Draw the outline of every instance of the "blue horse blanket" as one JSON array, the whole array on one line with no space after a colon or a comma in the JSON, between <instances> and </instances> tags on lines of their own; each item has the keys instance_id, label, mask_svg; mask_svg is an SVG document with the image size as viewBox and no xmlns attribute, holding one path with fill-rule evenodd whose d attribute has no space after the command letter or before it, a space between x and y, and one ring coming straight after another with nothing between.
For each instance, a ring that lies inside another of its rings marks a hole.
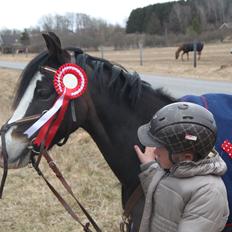
<instances>
[{"instance_id":1,"label":"blue horse blanket","mask_svg":"<svg viewBox=\"0 0 232 232\"><path fill-rule=\"evenodd\" d=\"M215 148L226 163L228 169L224 176L223 175L223 180L227 189L229 204L230 211L230 215L227 223L227 227L232 226L232 159L221 147L221 146L225 140L229 140L232 144L232 95L224 94L205 94L201 96L187 95L181 98L180 100L194 103L198 104L206 108L211 111L214 116L217 126L218 131L217 132L217 138Z\"/></svg>"}]
</instances>

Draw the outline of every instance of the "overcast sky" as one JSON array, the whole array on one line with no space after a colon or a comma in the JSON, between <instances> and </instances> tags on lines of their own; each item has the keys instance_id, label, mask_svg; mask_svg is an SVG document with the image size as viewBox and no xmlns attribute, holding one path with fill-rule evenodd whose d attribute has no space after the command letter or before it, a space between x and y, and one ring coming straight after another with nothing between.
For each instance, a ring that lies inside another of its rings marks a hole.
<instances>
[{"instance_id":1,"label":"overcast sky","mask_svg":"<svg viewBox=\"0 0 232 232\"><path fill-rule=\"evenodd\" d=\"M64 15L69 12L74 13L84 13L92 17L100 19L100 18L112 24L119 24L125 27L125 23L129 15L132 10L137 8L147 6L151 4L167 2L172 0L107 0L1 0L0 23L0 29L18 29L22 30L25 28L34 27L39 25L39 20L42 16L47 15L56 15L54 14Z\"/></svg>"}]
</instances>

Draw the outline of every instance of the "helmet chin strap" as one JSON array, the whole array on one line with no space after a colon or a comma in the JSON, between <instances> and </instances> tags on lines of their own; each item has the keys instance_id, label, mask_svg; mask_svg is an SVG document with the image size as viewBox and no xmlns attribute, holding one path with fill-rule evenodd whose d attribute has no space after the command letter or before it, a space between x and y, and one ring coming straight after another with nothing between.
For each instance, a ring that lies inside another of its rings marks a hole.
<instances>
[{"instance_id":1,"label":"helmet chin strap","mask_svg":"<svg viewBox=\"0 0 232 232\"><path fill-rule=\"evenodd\" d=\"M173 157L173 153L170 149L166 148L168 151L169 159L172 163L173 164L177 164L178 162L178 160L174 161Z\"/></svg>"},{"instance_id":2,"label":"helmet chin strap","mask_svg":"<svg viewBox=\"0 0 232 232\"><path fill-rule=\"evenodd\" d=\"M173 164L176 164L182 161L180 160L178 154L174 155L178 158L174 161L173 157L173 153L169 150L168 151L169 159ZM195 156L194 155L193 159L184 159L186 160L197 161Z\"/></svg>"},{"instance_id":3,"label":"helmet chin strap","mask_svg":"<svg viewBox=\"0 0 232 232\"><path fill-rule=\"evenodd\" d=\"M172 163L174 164L178 163L173 160L173 158L172 154L173 156L172 152L168 151L169 158Z\"/></svg>"}]
</instances>

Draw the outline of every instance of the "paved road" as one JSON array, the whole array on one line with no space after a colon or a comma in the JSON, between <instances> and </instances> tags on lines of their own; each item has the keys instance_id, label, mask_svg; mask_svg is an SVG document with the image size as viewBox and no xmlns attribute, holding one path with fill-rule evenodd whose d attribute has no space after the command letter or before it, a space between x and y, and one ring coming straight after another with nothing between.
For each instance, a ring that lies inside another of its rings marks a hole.
<instances>
[{"instance_id":1,"label":"paved road","mask_svg":"<svg viewBox=\"0 0 232 232\"><path fill-rule=\"evenodd\" d=\"M166 90L172 95L176 97L180 97L185 95L187 94L200 95L206 93L223 93L232 94L232 82L215 81L199 80L191 79L187 79L175 77L176 78L170 77L162 76L142 75L142 79L146 80L147 82L151 83L154 88L162 87Z\"/></svg>"},{"instance_id":2,"label":"paved road","mask_svg":"<svg viewBox=\"0 0 232 232\"><path fill-rule=\"evenodd\" d=\"M27 63L19 62L12 62L4 61L0 61L0 67L3 68L17 69L20 70L24 69L24 67L25 67Z\"/></svg>"},{"instance_id":3,"label":"paved road","mask_svg":"<svg viewBox=\"0 0 232 232\"><path fill-rule=\"evenodd\" d=\"M192 94L199 95L205 93L223 93L232 94L232 82L214 81L197 80L191 79L187 79L175 77L160 76L150 75L141 74L141 78L146 81L150 83L155 88L162 87L169 93L173 96L175 97L179 97L183 96L187 94ZM14 62L15 63L11 62L0 61L0 67L7 68L17 69L22 70L26 65L26 63Z\"/></svg>"}]
</instances>

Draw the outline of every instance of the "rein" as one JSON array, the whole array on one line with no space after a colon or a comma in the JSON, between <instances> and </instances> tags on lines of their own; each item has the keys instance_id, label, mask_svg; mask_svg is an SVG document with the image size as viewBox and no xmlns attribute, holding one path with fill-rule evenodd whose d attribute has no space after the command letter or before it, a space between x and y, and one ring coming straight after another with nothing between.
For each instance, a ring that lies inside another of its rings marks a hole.
<instances>
[{"instance_id":1,"label":"rein","mask_svg":"<svg viewBox=\"0 0 232 232\"><path fill-rule=\"evenodd\" d=\"M32 165L40 176L42 177L50 189L56 197L66 210L72 217L75 220L80 224L85 232L93 232L89 227L91 223L94 228L96 232L103 232L98 226L94 220L87 211L78 200L75 196L70 186L67 182L54 162L48 153L47 149L44 149L44 144L41 144L39 154L37 151L33 150L34 148L33 144L27 148L31 151L31 161ZM49 166L55 174L69 194L71 195L79 206L90 222L83 224L77 215L72 209L69 205L59 193L55 189L50 183L39 168L39 164L43 155L44 159L45 158ZM0 131L1 135L2 143L2 152L3 158L4 170L1 182L0 191L0 198L2 198L3 191L8 171L8 155L6 147L5 136L6 133L12 126L19 125L38 120L42 115L35 115L23 118L12 123L8 124L7 123L3 125ZM35 156L39 156L36 161Z\"/></svg>"},{"instance_id":2,"label":"rein","mask_svg":"<svg viewBox=\"0 0 232 232\"><path fill-rule=\"evenodd\" d=\"M53 160L46 149L42 150L41 150L38 158L36 162L34 156L31 156L31 158L32 164L36 171L37 171L38 175L42 177L50 189L69 214L73 217L72 218L80 224L85 232L92 232L89 227L91 222L92 225L97 232L102 232L94 220L83 206L78 200L75 196L70 186L65 179ZM49 166L59 180L67 191L72 197L76 202L86 216L90 222L90 223L88 222L85 224L83 224L78 216L64 199L56 190L47 179L39 168L38 166L42 156L45 158Z\"/></svg>"}]
</instances>

